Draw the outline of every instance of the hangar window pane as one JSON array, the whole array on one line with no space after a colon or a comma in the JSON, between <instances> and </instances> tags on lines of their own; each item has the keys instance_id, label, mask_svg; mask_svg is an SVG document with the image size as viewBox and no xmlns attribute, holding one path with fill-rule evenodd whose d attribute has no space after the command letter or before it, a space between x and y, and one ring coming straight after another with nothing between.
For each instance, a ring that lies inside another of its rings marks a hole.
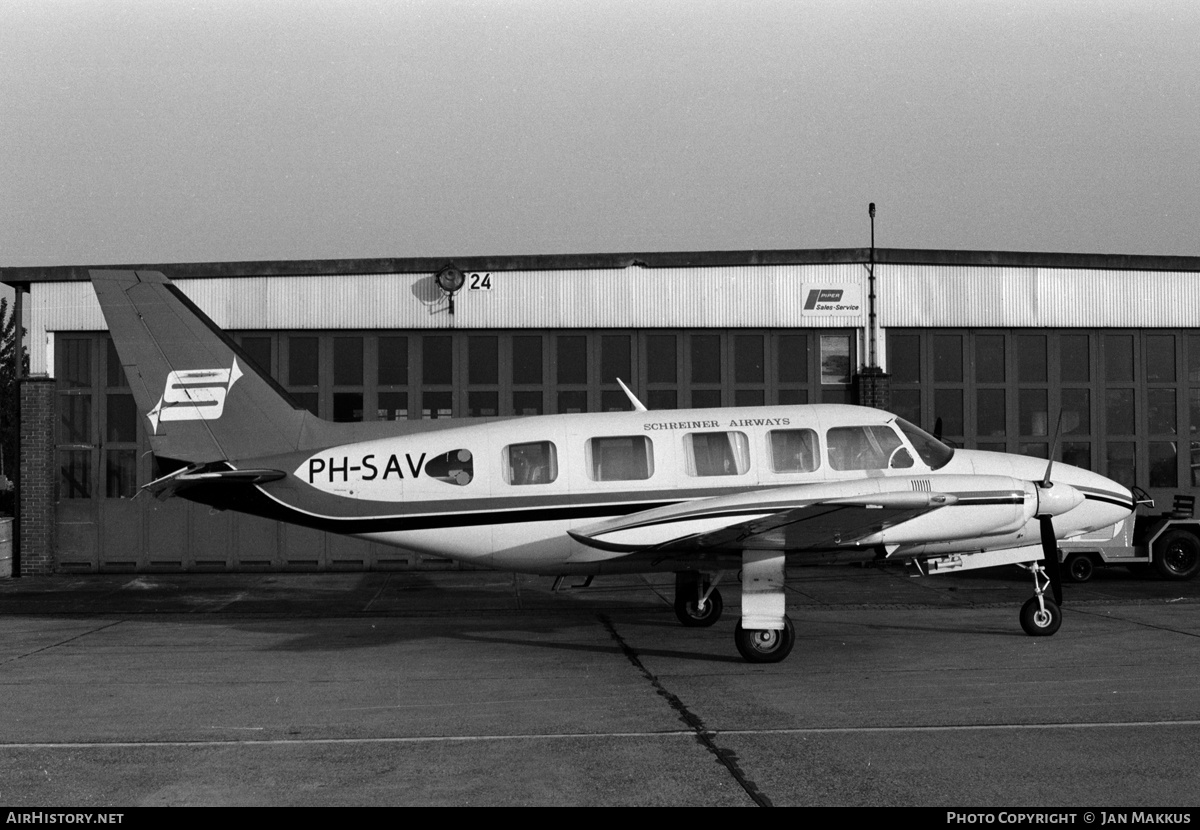
<instances>
[{"instance_id":1,"label":"hangar window pane","mask_svg":"<svg viewBox=\"0 0 1200 830\"><path fill-rule=\"evenodd\" d=\"M936 389L934 395L935 421L940 419L942 423L941 434L951 436L962 436L964 432L963 401L963 389L951 388L953 389Z\"/></svg>"},{"instance_id":2,"label":"hangar window pane","mask_svg":"<svg viewBox=\"0 0 1200 830\"><path fill-rule=\"evenodd\" d=\"M1047 389L1033 390L1023 389L1018 391L1019 415L1019 435L1027 435L1042 436L1048 434Z\"/></svg>"},{"instance_id":3,"label":"hangar window pane","mask_svg":"<svg viewBox=\"0 0 1200 830\"><path fill-rule=\"evenodd\" d=\"M646 339L647 347L647 371L649 383L677 383L677 340L675 335L648 335Z\"/></svg>"},{"instance_id":4,"label":"hangar window pane","mask_svg":"<svg viewBox=\"0 0 1200 830\"><path fill-rule=\"evenodd\" d=\"M1175 359L1175 337L1171 335L1146 335L1145 340L1146 380L1153 382L1174 382L1176 378Z\"/></svg>"},{"instance_id":5,"label":"hangar window pane","mask_svg":"<svg viewBox=\"0 0 1200 830\"><path fill-rule=\"evenodd\" d=\"M580 384L587 383L587 337L579 335L560 335L556 339L557 373L557 383L562 384Z\"/></svg>"},{"instance_id":6,"label":"hangar window pane","mask_svg":"<svg viewBox=\"0 0 1200 830\"><path fill-rule=\"evenodd\" d=\"M691 394L691 406L695 408L717 408L721 407L721 390L693 390Z\"/></svg>"},{"instance_id":7,"label":"hangar window pane","mask_svg":"<svg viewBox=\"0 0 1200 830\"><path fill-rule=\"evenodd\" d=\"M1047 337L1040 335L1024 335L1016 337L1017 363L1017 369L1018 381L1022 383L1037 382L1047 382Z\"/></svg>"},{"instance_id":8,"label":"hangar window pane","mask_svg":"<svg viewBox=\"0 0 1200 830\"><path fill-rule=\"evenodd\" d=\"M1129 382L1134 379L1133 342L1132 336L1124 335L1110 335L1105 337L1105 379L1110 382Z\"/></svg>"},{"instance_id":9,"label":"hangar window pane","mask_svg":"<svg viewBox=\"0 0 1200 830\"><path fill-rule=\"evenodd\" d=\"M962 337L957 335L935 335L932 340L934 380L944 382L962 382L963 376Z\"/></svg>"},{"instance_id":10,"label":"hangar window pane","mask_svg":"<svg viewBox=\"0 0 1200 830\"><path fill-rule=\"evenodd\" d=\"M543 395L542 391L514 391L513 396L513 408L514 414L523 416L540 415L544 413Z\"/></svg>"},{"instance_id":11,"label":"hangar window pane","mask_svg":"<svg viewBox=\"0 0 1200 830\"><path fill-rule=\"evenodd\" d=\"M1002 383L1006 380L1005 357L1005 344L1003 335L978 335L975 339L975 381L983 383Z\"/></svg>"},{"instance_id":12,"label":"hangar window pane","mask_svg":"<svg viewBox=\"0 0 1200 830\"><path fill-rule=\"evenodd\" d=\"M291 392L290 394L299 405L314 415L320 416L319 407L319 393L315 392Z\"/></svg>"},{"instance_id":13,"label":"hangar window pane","mask_svg":"<svg viewBox=\"0 0 1200 830\"><path fill-rule=\"evenodd\" d=\"M1006 389L978 389L977 394L977 435L982 436L998 437L1007 435L1006 410Z\"/></svg>"},{"instance_id":14,"label":"hangar window pane","mask_svg":"<svg viewBox=\"0 0 1200 830\"><path fill-rule=\"evenodd\" d=\"M898 436L889 426L874 426L844 427L830 429L827 435L827 445L831 467L837 470L871 470L886 469L893 452L903 446ZM907 464L899 464L896 466L910 466L913 460L909 456Z\"/></svg>"},{"instance_id":15,"label":"hangar window pane","mask_svg":"<svg viewBox=\"0 0 1200 830\"><path fill-rule=\"evenodd\" d=\"M678 408L678 394L676 390L672 389L659 389L657 390L649 390L646 402L648 409L655 410L670 409L674 409Z\"/></svg>"},{"instance_id":16,"label":"hangar window pane","mask_svg":"<svg viewBox=\"0 0 1200 830\"><path fill-rule=\"evenodd\" d=\"M606 412L632 411L633 407L627 395L622 390L601 390L601 411Z\"/></svg>"},{"instance_id":17,"label":"hangar window pane","mask_svg":"<svg viewBox=\"0 0 1200 830\"><path fill-rule=\"evenodd\" d=\"M498 392L492 391L469 391L468 396L468 417L495 417L498 413Z\"/></svg>"},{"instance_id":18,"label":"hangar window pane","mask_svg":"<svg viewBox=\"0 0 1200 830\"><path fill-rule=\"evenodd\" d=\"M108 388L125 388L129 386L124 370L112 339L106 337L107 343L106 367L107 383Z\"/></svg>"},{"instance_id":19,"label":"hangar window pane","mask_svg":"<svg viewBox=\"0 0 1200 830\"><path fill-rule=\"evenodd\" d=\"M888 367L894 383L920 383L920 343L921 339L919 335L897 335L889 334L887 339L888 347Z\"/></svg>"},{"instance_id":20,"label":"hangar window pane","mask_svg":"<svg viewBox=\"0 0 1200 830\"><path fill-rule=\"evenodd\" d=\"M693 383L721 383L721 351L719 335L702 335L694 334L690 337L691 379Z\"/></svg>"},{"instance_id":21,"label":"hangar window pane","mask_svg":"<svg viewBox=\"0 0 1200 830\"><path fill-rule=\"evenodd\" d=\"M379 392L378 397L377 420L406 420L408 416L408 392Z\"/></svg>"},{"instance_id":22,"label":"hangar window pane","mask_svg":"<svg viewBox=\"0 0 1200 830\"><path fill-rule=\"evenodd\" d=\"M319 341L317 337L288 337L289 351L288 356L289 364L288 385L297 386L315 386L319 384Z\"/></svg>"},{"instance_id":23,"label":"hangar window pane","mask_svg":"<svg viewBox=\"0 0 1200 830\"><path fill-rule=\"evenodd\" d=\"M91 450L66 450L59 452L59 489L58 498L63 499L84 499L91 498Z\"/></svg>"},{"instance_id":24,"label":"hangar window pane","mask_svg":"<svg viewBox=\"0 0 1200 830\"><path fill-rule=\"evenodd\" d=\"M105 433L107 442L133 442L137 440L136 432L137 416L136 406L132 394L107 394L106 426Z\"/></svg>"},{"instance_id":25,"label":"hangar window pane","mask_svg":"<svg viewBox=\"0 0 1200 830\"><path fill-rule=\"evenodd\" d=\"M543 380L543 338L539 335L534 336L514 336L512 340L513 366L513 384L541 384Z\"/></svg>"},{"instance_id":26,"label":"hangar window pane","mask_svg":"<svg viewBox=\"0 0 1200 830\"><path fill-rule=\"evenodd\" d=\"M921 403L921 391L916 389L892 390L890 411L911 422L918 423L922 422Z\"/></svg>"},{"instance_id":27,"label":"hangar window pane","mask_svg":"<svg viewBox=\"0 0 1200 830\"><path fill-rule=\"evenodd\" d=\"M808 391L804 389L786 389L779 392L779 403L783 405L806 405L808 402Z\"/></svg>"},{"instance_id":28,"label":"hangar window pane","mask_svg":"<svg viewBox=\"0 0 1200 830\"><path fill-rule=\"evenodd\" d=\"M735 356L734 374L736 383L762 383L765 379L763 338L761 335L738 335L734 338Z\"/></svg>"},{"instance_id":29,"label":"hangar window pane","mask_svg":"<svg viewBox=\"0 0 1200 830\"><path fill-rule=\"evenodd\" d=\"M133 498L137 491L136 472L136 449L117 449L106 451L106 498Z\"/></svg>"},{"instance_id":30,"label":"hangar window pane","mask_svg":"<svg viewBox=\"0 0 1200 830\"><path fill-rule=\"evenodd\" d=\"M433 336L427 335L422 338L422 383L429 385L448 385L453 383L453 341L451 336Z\"/></svg>"},{"instance_id":31,"label":"hangar window pane","mask_svg":"<svg viewBox=\"0 0 1200 830\"><path fill-rule=\"evenodd\" d=\"M761 406L765 404L765 391L760 389L739 389L734 391L734 406Z\"/></svg>"},{"instance_id":32,"label":"hangar window pane","mask_svg":"<svg viewBox=\"0 0 1200 830\"><path fill-rule=\"evenodd\" d=\"M503 463L506 483L521 486L551 483L556 480L558 471L556 448L552 442L544 441L510 445L503 449Z\"/></svg>"},{"instance_id":33,"label":"hangar window pane","mask_svg":"<svg viewBox=\"0 0 1200 830\"><path fill-rule=\"evenodd\" d=\"M448 418L452 416L453 393L448 391L425 391L422 395L422 419L431 419Z\"/></svg>"},{"instance_id":34,"label":"hangar window pane","mask_svg":"<svg viewBox=\"0 0 1200 830\"><path fill-rule=\"evenodd\" d=\"M1148 426L1150 434L1176 434L1177 430L1176 403L1176 390L1172 388L1151 388L1147 390L1148 406Z\"/></svg>"},{"instance_id":35,"label":"hangar window pane","mask_svg":"<svg viewBox=\"0 0 1200 830\"><path fill-rule=\"evenodd\" d=\"M247 360L264 376L273 377L272 362L272 342L270 337L264 336L252 336L250 337L242 337L239 346L246 356Z\"/></svg>"},{"instance_id":36,"label":"hangar window pane","mask_svg":"<svg viewBox=\"0 0 1200 830\"><path fill-rule=\"evenodd\" d=\"M333 396L333 421L338 422L358 422L364 420L364 397L362 392L335 392Z\"/></svg>"},{"instance_id":37,"label":"hangar window pane","mask_svg":"<svg viewBox=\"0 0 1200 830\"><path fill-rule=\"evenodd\" d=\"M588 466L590 478L595 481L623 481L648 479L654 472L652 442L644 436L615 436L590 439L587 444Z\"/></svg>"},{"instance_id":38,"label":"hangar window pane","mask_svg":"<svg viewBox=\"0 0 1200 830\"><path fill-rule=\"evenodd\" d=\"M1067 464L1083 469L1092 470L1091 449L1091 444L1088 442L1064 442L1062 450L1062 461Z\"/></svg>"},{"instance_id":39,"label":"hangar window pane","mask_svg":"<svg viewBox=\"0 0 1200 830\"><path fill-rule=\"evenodd\" d=\"M408 338L401 336L380 336L378 340L377 348L378 370L378 383L382 386L408 384Z\"/></svg>"},{"instance_id":40,"label":"hangar window pane","mask_svg":"<svg viewBox=\"0 0 1200 830\"><path fill-rule=\"evenodd\" d=\"M92 385L90 360L91 352L91 341L87 339L65 338L61 342L62 356L60 360L59 375L58 379L60 387L88 387Z\"/></svg>"},{"instance_id":41,"label":"hangar window pane","mask_svg":"<svg viewBox=\"0 0 1200 830\"><path fill-rule=\"evenodd\" d=\"M1090 382L1090 347L1088 335L1079 335L1063 334L1060 339L1060 355L1061 379L1066 382Z\"/></svg>"},{"instance_id":42,"label":"hangar window pane","mask_svg":"<svg viewBox=\"0 0 1200 830\"><path fill-rule=\"evenodd\" d=\"M693 477L727 476L744 475L749 469L750 465L748 440L745 434L740 432L716 432L712 433L689 433L684 436L686 473Z\"/></svg>"},{"instance_id":43,"label":"hangar window pane","mask_svg":"<svg viewBox=\"0 0 1200 830\"><path fill-rule=\"evenodd\" d=\"M499 382L498 361L498 338L494 336L469 336L468 341L468 382L472 384L495 384Z\"/></svg>"},{"instance_id":44,"label":"hangar window pane","mask_svg":"<svg viewBox=\"0 0 1200 830\"><path fill-rule=\"evenodd\" d=\"M1091 434L1090 409L1090 389L1084 388L1067 388L1062 390L1062 432L1067 435Z\"/></svg>"},{"instance_id":45,"label":"hangar window pane","mask_svg":"<svg viewBox=\"0 0 1200 830\"><path fill-rule=\"evenodd\" d=\"M1106 475L1127 487L1133 487L1136 483L1136 463L1135 444L1131 442L1108 442L1106 460L1107 464Z\"/></svg>"},{"instance_id":46,"label":"hangar window pane","mask_svg":"<svg viewBox=\"0 0 1200 830\"><path fill-rule=\"evenodd\" d=\"M1153 488L1158 487L1172 488L1178 486L1178 463L1176 446L1175 442L1150 442L1148 447L1149 465L1149 486Z\"/></svg>"},{"instance_id":47,"label":"hangar window pane","mask_svg":"<svg viewBox=\"0 0 1200 830\"><path fill-rule=\"evenodd\" d=\"M60 396L60 414L58 444L91 444L91 395L70 394Z\"/></svg>"},{"instance_id":48,"label":"hangar window pane","mask_svg":"<svg viewBox=\"0 0 1200 830\"><path fill-rule=\"evenodd\" d=\"M557 412L565 414L571 414L587 412L587 391L561 391L558 395L558 405Z\"/></svg>"},{"instance_id":49,"label":"hangar window pane","mask_svg":"<svg viewBox=\"0 0 1200 830\"><path fill-rule=\"evenodd\" d=\"M631 360L631 338L627 335L602 335L601 340L601 382L607 384L615 383L618 378L628 383L632 381L632 376L630 372Z\"/></svg>"},{"instance_id":50,"label":"hangar window pane","mask_svg":"<svg viewBox=\"0 0 1200 830\"><path fill-rule=\"evenodd\" d=\"M812 430L800 429L796 430L775 430L767 433L771 449L771 464L773 472L782 473L813 472L819 467L819 456L816 433Z\"/></svg>"},{"instance_id":51,"label":"hangar window pane","mask_svg":"<svg viewBox=\"0 0 1200 830\"><path fill-rule=\"evenodd\" d=\"M1133 435L1135 430L1134 389L1119 389L1105 389L1106 401L1106 419L1107 435Z\"/></svg>"},{"instance_id":52,"label":"hangar window pane","mask_svg":"<svg viewBox=\"0 0 1200 830\"><path fill-rule=\"evenodd\" d=\"M808 347L809 339L807 335L781 335L778 340L778 380L782 383L808 383Z\"/></svg>"},{"instance_id":53,"label":"hangar window pane","mask_svg":"<svg viewBox=\"0 0 1200 830\"><path fill-rule=\"evenodd\" d=\"M1196 335L1189 335L1188 340L1188 380L1192 383L1200 383L1200 336Z\"/></svg>"},{"instance_id":54,"label":"hangar window pane","mask_svg":"<svg viewBox=\"0 0 1200 830\"><path fill-rule=\"evenodd\" d=\"M335 337L333 345L334 361L334 385L362 385L364 376L363 369L363 337Z\"/></svg>"},{"instance_id":55,"label":"hangar window pane","mask_svg":"<svg viewBox=\"0 0 1200 830\"><path fill-rule=\"evenodd\" d=\"M821 385L842 385L850 383L851 364L850 353L850 337L846 335L820 335ZM822 400L828 400L824 394Z\"/></svg>"}]
</instances>

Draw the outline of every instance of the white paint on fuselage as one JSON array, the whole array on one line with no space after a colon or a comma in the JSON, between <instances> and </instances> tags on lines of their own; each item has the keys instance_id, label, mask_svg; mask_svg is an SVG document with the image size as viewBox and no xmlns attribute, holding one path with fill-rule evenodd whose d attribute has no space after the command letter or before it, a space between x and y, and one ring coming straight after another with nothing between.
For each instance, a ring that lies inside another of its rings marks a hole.
<instances>
[{"instance_id":1,"label":"white paint on fuselage","mask_svg":"<svg viewBox=\"0 0 1200 830\"><path fill-rule=\"evenodd\" d=\"M831 467L826 432L834 426L889 425L896 416L880 410L842 405L550 415L463 424L452 428L338 446L315 452L293 471L300 480L328 494L378 506L376 517L419 516L458 502L472 515L553 507L596 507L587 518L497 522L415 530L359 534L364 538L481 565L543 573L556 573L618 559L627 555L585 546L566 533L596 522L606 502L614 504L614 515L629 514L633 503L662 504L743 492L746 505L771 498L775 489L810 485L813 501L861 492L911 491L919 487L958 495L1018 488L1026 494L1023 504L957 505L920 516L881 535L880 544L901 545L892 556L975 551L1035 543L1039 537L1035 484L1045 474L1046 460L960 448L943 468L931 470L899 429L897 434L914 462L908 468L879 470L836 470ZM1108 494L1116 504L1091 499L1053 520L1060 539L1112 524L1128 515L1131 496L1124 487L1100 475L1056 462L1052 471L1053 481ZM643 481L592 481L586 447L591 438L641 435L653 445L653 474ZM689 476L686 471L684 438L689 433L732 431L746 434L750 464L741 475ZM504 448L510 445L552 441L557 452L557 479L525 486L508 483L504 467ZM812 429L819 435L819 464L813 472L773 472L769 432L782 429ZM471 482L461 486L426 474L429 460L460 449L471 453ZM662 530L645 535L648 543L720 526L707 518L677 532Z\"/></svg>"}]
</instances>

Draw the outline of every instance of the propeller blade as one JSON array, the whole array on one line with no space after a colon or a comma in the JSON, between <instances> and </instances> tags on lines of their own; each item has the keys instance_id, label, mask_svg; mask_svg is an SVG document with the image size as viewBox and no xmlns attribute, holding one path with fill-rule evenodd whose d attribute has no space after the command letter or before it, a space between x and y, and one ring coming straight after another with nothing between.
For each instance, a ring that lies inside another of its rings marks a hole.
<instances>
[{"instance_id":1,"label":"propeller blade","mask_svg":"<svg viewBox=\"0 0 1200 830\"><path fill-rule=\"evenodd\" d=\"M1051 587L1056 604L1063 605L1061 571L1058 555L1057 540L1053 526L1053 520L1050 515L1040 517L1041 540L1043 552L1043 564L1050 582Z\"/></svg>"},{"instance_id":2,"label":"propeller blade","mask_svg":"<svg viewBox=\"0 0 1200 830\"><path fill-rule=\"evenodd\" d=\"M1062 425L1063 413L1060 409L1053 441L1049 454L1049 459L1045 474L1041 484L1042 488L1051 486L1051 473L1053 464L1053 460L1058 448Z\"/></svg>"}]
</instances>

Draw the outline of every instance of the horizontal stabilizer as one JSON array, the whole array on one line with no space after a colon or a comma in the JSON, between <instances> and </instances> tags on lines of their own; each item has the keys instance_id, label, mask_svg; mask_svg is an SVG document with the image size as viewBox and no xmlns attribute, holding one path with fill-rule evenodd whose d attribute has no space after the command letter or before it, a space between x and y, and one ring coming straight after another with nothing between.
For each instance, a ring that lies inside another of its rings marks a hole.
<instances>
[{"instance_id":1,"label":"horizontal stabilizer","mask_svg":"<svg viewBox=\"0 0 1200 830\"><path fill-rule=\"evenodd\" d=\"M188 488L202 484L237 485L242 486L259 484L279 480L287 476L285 472L271 469L214 469L209 465L198 465L181 469L153 481L142 488L161 500L167 499Z\"/></svg>"}]
</instances>

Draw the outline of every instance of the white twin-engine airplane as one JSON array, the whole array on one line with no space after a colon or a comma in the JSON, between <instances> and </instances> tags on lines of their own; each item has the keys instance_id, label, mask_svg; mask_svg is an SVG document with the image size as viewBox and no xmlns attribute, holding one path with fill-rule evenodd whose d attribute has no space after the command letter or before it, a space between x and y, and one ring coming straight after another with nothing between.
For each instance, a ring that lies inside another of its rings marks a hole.
<instances>
[{"instance_id":1,"label":"white twin-engine airplane","mask_svg":"<svg viewBox=\"0 0 1200 830\"><path fill-rule=\"evenodd\" d=\"M952 448L891 413L841 404L649 412L629 393L635 411L490 419L329 423L300 408L169 281L158 272L92 271L93 283L140 412L145 413L160 477L145 487L160 498L171 496L394 545L485 567L556 576L663 571L676 573L675 613L685 626L712 626L724 607L717 585L725 573L741 571L742 608L734 639L739 652L750 662L780 662L792 649L795 629L785 612L785 566L791 564L878 560L907 562L924 574L1018 563L1032 573L1034 594L1019 615L1029 635L1053 635L1061 622L1057 540L1114 524L1135 509L1128 489L1091 471L1015 455Z\"/></svg>"}]
</instances>

